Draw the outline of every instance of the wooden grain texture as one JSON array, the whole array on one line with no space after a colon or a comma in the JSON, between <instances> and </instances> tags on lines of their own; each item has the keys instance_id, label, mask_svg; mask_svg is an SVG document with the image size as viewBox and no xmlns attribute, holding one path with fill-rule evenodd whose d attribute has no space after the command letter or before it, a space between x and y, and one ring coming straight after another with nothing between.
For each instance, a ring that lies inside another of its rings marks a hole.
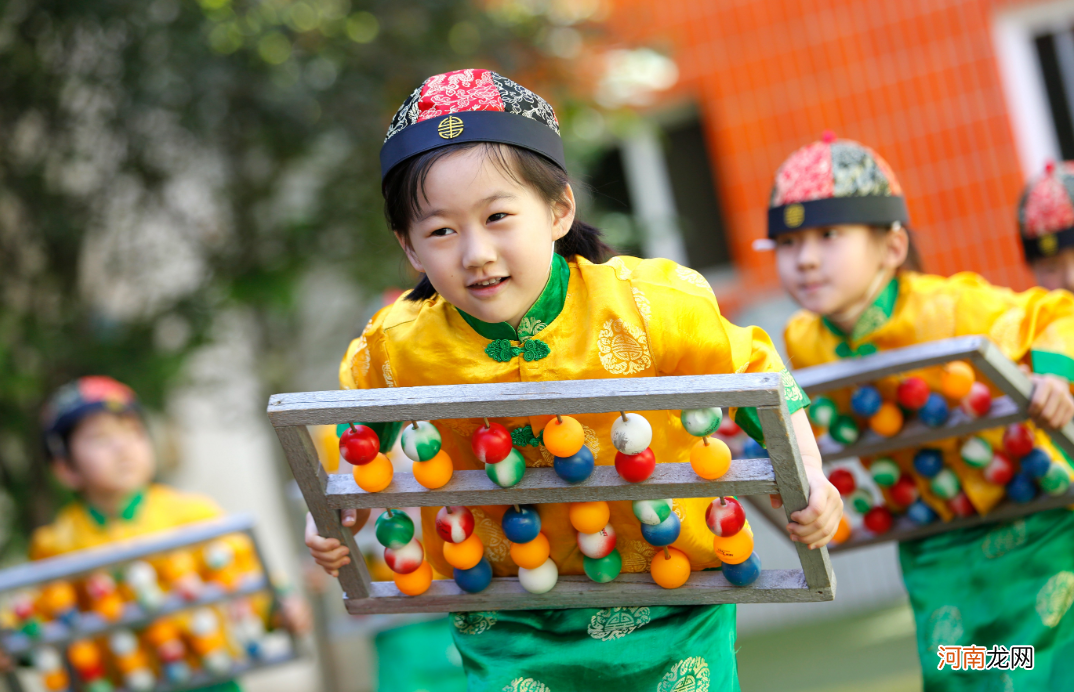
<instances>
[{"instance_id":1,"label":"wooden grain texture","mask_svg":"<svg viewBox=\"0 0 1074 692\"><path fill-rule=\"evenodd\" d=\"M409 507L417 506L541 504L545 503L703 497L768 494L778 492L769 459L734 460L727 474L715 481L705 481L696 475L688 463L658 463L651 478L644 482L633 484L622 479L613 466L597 466L592 476L584 482L572 485L563 480L550 468L528 468L519 484L506 490L494 484L483 471L470 470L456 471L448 484L438 490L429 490L419 485L411 474L397 473L388 488L378 493L367 493L358 487L350 474L334 474L328 477L327 498L329 506L335 508Z\"/></svg>"},{"instance_id":2,"label":"wooden grain texture","mask_svg":"<svg viewBox=\"0 0 1074 692\"><path fill-rule=\"evenodd\" d=\"M346 597L367 598L370 592L371 578L350 530L342 526L339 512L329 506L325 494L327 478L318 459L314 444L305 426L276 427L276 432L293 475L317 526L319 535L328 538L335 538L348 547L352 561L339 569L339 580Z\"/></svg>"},{"instance_id":3,"label":"wooden grain texture","mask_svg":"<svg viewBox=\"0 0 1074 692\"><path fill-rule=\"evenodd\" d=\"M661 377L455 385L332 391L271 395L267 413L274 427L354 422L381 422L467 418L525 417L534 415L600 413L621 411L678 410L685 408L776 406L781 396L780 374L776 373Z\"/></svg>"},{"instance_id":4,"label":"wooden grain texture","mask_svg":"<svg viewBox=\"0 0 1074 692\"><path fill-rule=\"evenodd\" d=\"M696 605L730 603L812 602L833 600L832 589L808 589L802 570L764 570L756 582L744 588L730 585L720 571L694 572L686 584L678 589L664 589L653 583L649 574L623 574L608 584L596 584L584 576L561 576L555 587L547 594L531 594L525 591L514 577L496 578L486 590L476 594L465 593L451 580L435 580L427 592L414 598L402 595L392 582L372 582L373 599L347 599L346 606L350 614L445 612L534 609L594 608L652 605Z\"/></svg>"}]
</instances>

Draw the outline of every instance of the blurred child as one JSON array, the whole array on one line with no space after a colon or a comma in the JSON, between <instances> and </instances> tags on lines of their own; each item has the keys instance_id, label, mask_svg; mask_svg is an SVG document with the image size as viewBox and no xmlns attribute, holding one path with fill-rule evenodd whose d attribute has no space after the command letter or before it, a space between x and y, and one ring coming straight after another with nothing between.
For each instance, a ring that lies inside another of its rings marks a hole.
<instances>
[{"instance_id":1,"label":"blurred child","mask_svg":"<svg viewBox=\"0 0 1074 692\"><path fill-rule=\"evenodd\" d=\"M1026 260L1029 264L1039 285L1050 290L1061 289L1074 290L1074 165L1070 162L1048 162L1044 174L1031 181L1027 186L1018 205L1018 220L1021 238Z\"/></svg>"},{"instance_id":2,"label":"blurred child","mask_svg":"<svg viewBox=\"0 0 1074 692\"><path fill-rule=\"evenodd\" d=\"M829 136L797 151L778 170L771 198L768 223L782 285L804 309L790 320L785 333L789 358L795 369L961 335L986 334L1009 358L1032 369L1033 393L1029 413L1037 425L1054 429L1072 420L1074 405L1067 379L1074 370L1074 295L1037 288L1021 293L992 286L971 272L947 278L916 273L905 266L914 254L907 228L908 214L901 188L888 164L873 151L857 143ZM1074 689L1074 617L1064 617L1074 595L1074 514L1061 508L1009 522L949 532L900 545L900 563L914 613L926 691L999 689L1040 690ZM1033 670L939 670L939 645L1034 645L1037 650ZM984 514L1002 498L1004 487L985 483L980 471L961 464L956 441L947 442L947 459L977 512ZM902 470L915 476L922 499L946 520L953 511L906 462ZM1036 440L1069 475L1069 467L1041 433ZM936 388L940 367L921 373Z\"/></svg>"},{"instance_id":3,"label":"blurred child","mask_svg":"<svg viewBox=\"0 0 1074 692\"><path fill-rule=\"evenodd\" d=\"M353 388L786 371L767 335L757 328L739 328L722 317L711 289L698 273L667 260L618 257L600 265L607 249L598 231L577 219L556 118L549 104L533 92L491 71L476 69L437 75L426 80L397 111L380 154L388 223L414 268L424 275L417 287L377 314L348 349L340 368L341 387ZM734 605L711 606L515 611L456 614L454 634L472 691L717 689L737 690ZM814 548L827 544L841 519L842 501L821 471L817 447L803 409L809 400L786 373L783 382L809 483L809 506L796 513L789 528L794 539ZM710 499L674 500L683 522L675 547L687 554L693 570L719 566L703 516ZM583 574L583 560L564 504L541 504L541 524L560 574ZM647 571L656 550L644 541L629 502L612 502L611 516L626 573ZM653 451L658 462L686 461L695 441L668 412L649 412ZM499 526L504 507L476 507L477 528L496 576L517 574ZM483 469L468 441L480 420L434 420L456 469ZM550 417L501 419L530 466L550 466L552 461L535 436ZM612 465L616 451L607 442L614 415L579 415L597 464ZM318 562L334 575L349 559L345 546L318 536L309 521L306 541ZM440 574L452 574L433 524L437 508L423 508L425 557ZM758 437L755 411L739 410L738 419ZM356 528L366 519L347 512L343 523Z\"/></svg>"}]
</instances>

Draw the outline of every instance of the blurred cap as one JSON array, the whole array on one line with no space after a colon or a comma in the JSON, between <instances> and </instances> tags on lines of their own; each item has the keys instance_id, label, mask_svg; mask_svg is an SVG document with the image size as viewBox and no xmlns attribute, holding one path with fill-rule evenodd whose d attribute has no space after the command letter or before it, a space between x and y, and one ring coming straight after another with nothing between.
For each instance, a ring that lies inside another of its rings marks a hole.
<instances>
[{"instance_id":1,"label":"blurred cap","mask_svg":"<svg viewBox=\"0 0 1074 692\"><path fill-rule=\"evenodd\" d=\"M435 75L425 80L400 107L393 118L380 153L382 179L398 164L411 157L441 147L464 142L493 142L514 145L539 153L565 169L565 157L557 119L551 105L540 96L511 80L486 69L466 69Z\"/></svg>"},{"instance_id":2,"label":"blurred cap","mask_svg":"<svg viewBox=\"0 0 1074 692\"><path fill-rule=\"evenodd\" d=\"M796 150L778 169L770 199L768 218L768 238L775 238L782 233L841 224L861 224L873 226L887 226L896 223L909 224L909 215L901 187L888 163L874 151L855 141L836 139L833 133L826 131L821 140Z\"/></svg>"},{"instance_id":3,"label":"blurred cap","mask_svg":"<svg viewBox=\"0 0 1074 692\"><path fill-rule=\"evenodd\" d=\"M1068 162L1055 163L1050 161L1041 175L1030 181L1023 193L1018 206L1018 221L1026 260L1030 261L1054 255L1064 248L1074 246L1074 163Z\"/></svg>"},{"instance_id":4,"label":"blurred cap","mask_svg":"<svg viewBox=\"0 0 1074 692\"><path fill-rule=\"evenodd\" d=\"M116 413L141 412L136 396L131 388L107 376L85 376L62 386L52 395L42 412L41 424L47 450L55 457L67 456L65 440L72 429L85 417L100 410Z\"/></svg>"}]
</instances>

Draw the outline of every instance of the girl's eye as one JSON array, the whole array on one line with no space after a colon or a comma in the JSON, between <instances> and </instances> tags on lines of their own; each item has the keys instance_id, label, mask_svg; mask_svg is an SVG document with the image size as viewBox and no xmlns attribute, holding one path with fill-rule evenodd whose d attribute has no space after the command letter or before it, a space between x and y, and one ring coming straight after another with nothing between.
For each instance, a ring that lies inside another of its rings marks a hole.
<instances>
[{"instance_id":1,"label":"girl's eye","mask_svg":"<svg viewBox=\"0 0 1074 692\"><path fill-rule=\"evenodd\" d=\"M777 239L777 247L791 247L794 243L794 238L785 236L784 236Z\"/></svg>"},{"instance_id":2,"label":"girl's eye","mask_svg":"<svg viewBox=\"0 0 1074 692\"><path fill-rule=\"evenodd\" d=\"M825 239L832 239L838 237L838 232L834 229L826 229L821 236Z\"/></svg>"},{"instance_id":3,"label":"girl's eye","mask_svg":"<svg viewBox=\"0 0 1074 692\"><path fill-rule=\"evenodd\" d=\"M507 217L509 215L506 213L501 213L497 213L490 215L487 221L488 223L492 223L500 220Z\"/></svg>"},{"instance_id":4,"label":"girl's eye","mask_svg":"<svg viewBox=\"0 0 1074 692\"><path fill-rule=\"evenodd\" d=\"M431 232L430 237L441 237L446 236L455 232L451 229L447 228L441 228L435 230Z\"/></svg>"}]
</instances>

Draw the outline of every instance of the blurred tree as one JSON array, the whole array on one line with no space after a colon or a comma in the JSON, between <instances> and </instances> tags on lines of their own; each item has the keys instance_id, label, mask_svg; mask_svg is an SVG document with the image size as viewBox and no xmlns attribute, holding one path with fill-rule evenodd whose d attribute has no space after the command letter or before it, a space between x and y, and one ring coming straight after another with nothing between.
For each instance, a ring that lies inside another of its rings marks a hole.
<instances>
[{"instance_id":1,"label":"blurred tree","mask_svg":"<svg viewBox=\"0 0 1074 692\"><path fill-rule=\"evenodd\" d=\"M150 0L9 0L0 7L0 486L0 557L22 551L29 529L51 518L59 493L48 481L37 430L37 413L53 388L80 375L105 372L131 384L150 408L158 408L190 352L204 342L217 314L236 307L254 316L266 390L282 387L287 367L263 367L282 360L294 333L296 285L314 267L332 263L371 290L400 283L400 254L381 220L378 151L393 108L427 75L481 63L508 73L535 73L545 89L578 48L579 34L571 26L588 18L601 3L504 0L480 6L457 0Z\"/></svg>"}]
</instances>

